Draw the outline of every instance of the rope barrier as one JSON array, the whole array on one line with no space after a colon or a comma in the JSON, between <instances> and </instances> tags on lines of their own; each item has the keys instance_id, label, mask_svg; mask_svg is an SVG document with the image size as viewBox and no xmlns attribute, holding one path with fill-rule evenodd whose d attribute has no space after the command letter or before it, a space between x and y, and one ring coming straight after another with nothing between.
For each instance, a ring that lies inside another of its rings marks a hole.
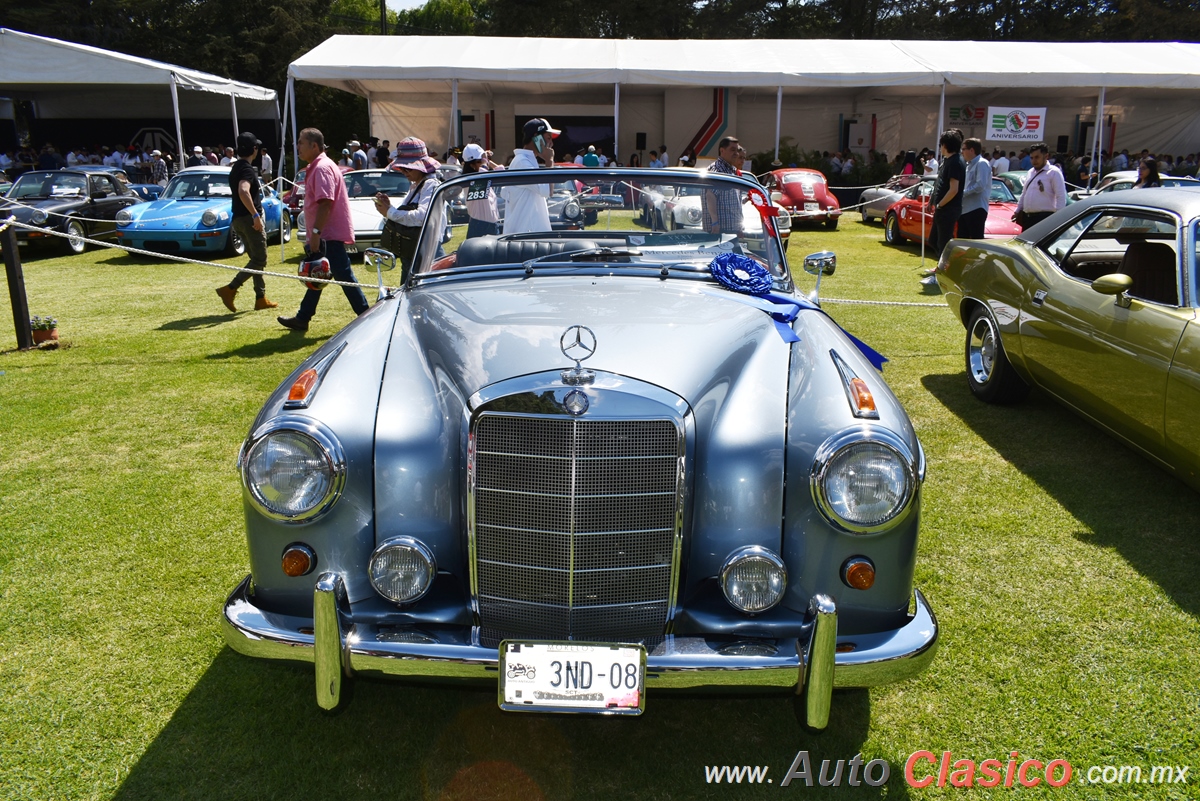
<instances>
[{"instance_id":1,"label":"rope barrier","mask_svg":"<svg viewBox=\"0 0 1200 801\"><path fill-rule=\"evenodd\" d=\"M296 274L281 273L187 258L159 252L130 247L85 237L76 237L60 232L48 230L40 226L21 223L10 217L6 224L29 230L37 231L64 239L78 240L99 247L122 251L133 254L153 257L179 263L200 265L238 272L243 271L267 277L281 278L309 283L320 283L341 286L352 286L367 289L379 289L378 284L366 284L358 282L345 282L334 279L322 279L300 276ZM396 291L398 287L383 286L383 291L388 292Z\"/></svg>"},{"instance_id":2,"label":"rope barrier","mask_svg":"<svg viewBox=\"0 0 1200 801\"><path fill-rule=\"evenodd\" d=\"M819 298L821 305L828 303L854 305L908 306L906 307L937 308L942 309L946 308L946 303L940 303L907 302L901 301L879 301L850 299L828 298Z\"/></svg>"}]
</instances>

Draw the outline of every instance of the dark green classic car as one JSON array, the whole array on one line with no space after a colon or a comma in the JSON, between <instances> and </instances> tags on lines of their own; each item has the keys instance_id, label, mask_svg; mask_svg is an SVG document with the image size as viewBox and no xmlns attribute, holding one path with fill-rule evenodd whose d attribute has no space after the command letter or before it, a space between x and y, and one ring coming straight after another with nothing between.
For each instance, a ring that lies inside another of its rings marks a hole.
<instances>
[{"instance_id":1,"label":"dark green classic car","mask_svg":"<svg viewBox=\"0 0 1200 801\"><path fill-rule=\"evenodd\" d=\"M935 272L951 309L966 326L965 351L967 382L979 399L996 404L1020 401L1035 385L1200 490L1200 326L1198 322L1197 246L1200 191L1188 189L1149 189L1104 193L1073 204L1007 242L951 240Z\"/></svg>"}]
</instances>

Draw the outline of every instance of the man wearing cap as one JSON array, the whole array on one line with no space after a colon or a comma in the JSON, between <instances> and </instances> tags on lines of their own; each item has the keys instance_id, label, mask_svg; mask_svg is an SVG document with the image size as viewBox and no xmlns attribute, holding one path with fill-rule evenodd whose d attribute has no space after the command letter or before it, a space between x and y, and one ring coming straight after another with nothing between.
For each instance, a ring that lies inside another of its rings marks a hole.
<instances>
[{"instance_id":1,"label":"man wearing cap","mask_svg":"<svg viewBox=\"0 0 1200 801\"><path fill-rule=\"evenodd\" d=\"M258 175L251 162L263 144L252 133L244 132L237 137L237 158L230 166L229 183L233 198L232 205L231 236L235 232L244 243L249 260L246 269L238 272L228 285L215 289L216 293L229 310L235 311L234 298L239 288L247 279L252 279L256 298L255 310L274 308L278 305L266 298L265 280L261 273L267 266L267 244L262 215L261 190Z\"/></svg>"},{"instance_id":2,"label":"man wearing cap","mask_svg":"<svg viewBox=\"0 0 1200 801\"><path fill-rule=\"evenodd\" d=\"M506 204L503 234L552 231L546 200L550 194L550 183L538 184L518 184L504 187L500 192ZM545 119L537 118L528 121L523 128L523 146L514 150L514 155L508 170L537 170L539 165L537 159L539 155L548 167L554 164L553 138L562 132L552 128Z\"/></svg>"},{"instance_id":3,"label":"man wearing cap","mask_svg":"<svg viewBox=\"0 0 1200 801\"><path fill-rule=\"evenodd\" d=\"M300 131L297 141L298 156L307 163L305 183L305 196L306 250L315 253L323 253L329 262L333 278L339 281L351 282L355 280L346 246L354 243L353 227L345 183L338 167L324 152L325 143L323 134L316 128L307 128ZM292 330L307 331L322 294L321 290L307 289L296 317L277 317L281 325ZM369 305L361 288L357 286L342 286L344 294L357 315L368 311Z\"/></svg>"},{"instance_id":4,"label":"man wearing cap","mask_svg":"<svg viewBox=\"0 0 1200 801\"><path fill-rule=\"evenodd\" d=\"M582 165L585 167L599 167L600 163L599 158L596 154L596 149L594 145L589 145L585 154L582 159Z\"/></svg>"},{"instance_id":5,"label":"man wearing cap","mask_svg":"<svg viewBox=\"0 0 1200 801\"><path fill-rule=\"evenodd\" d=\"M152 160L151 165L151 182L162 186L166 186L167 180L167 163L163 160L161 151L155 149L151 151Z\"/></svg>"},{"instance_id":6,"label":"man wearing cap","mask_svg":"<svg viewBox=\"0 0 1200 801\"><path fill-rule=\"evenodd\" d=\"M202 147L197 145L193 147L192 155L186 161L185 166L189 168L208 165L208 161L203 157Z\"/></svg>"},{"instance_id":7,"label":"man wearing cap","mask_svg":"<svg viewBox=\"0 0 1200 801\"><path fill-rule=\"evenodd\" d=\"M348 143L348 148L350 152L352 166L356 169L366 169L368 165L368 160L367 153L363 150L360 142L355 139Z\"/></svg>"},{"instance_id":8,"label":"man wearing cap","mask_svg":"<svg viewBox=\"0 0 1200 801\"><path fill-rule=\"evenodd\" d=\"M495 190L491 186L489 180L470 183L467 190L465 203L469 219L466 239L487 235L496 235L500 233L498 206ZM481 173L506 169L505 167L492 161L490 157L491 153L476 143L470 143L463 150L463 174Z\"/></svg>"}]
</instances>

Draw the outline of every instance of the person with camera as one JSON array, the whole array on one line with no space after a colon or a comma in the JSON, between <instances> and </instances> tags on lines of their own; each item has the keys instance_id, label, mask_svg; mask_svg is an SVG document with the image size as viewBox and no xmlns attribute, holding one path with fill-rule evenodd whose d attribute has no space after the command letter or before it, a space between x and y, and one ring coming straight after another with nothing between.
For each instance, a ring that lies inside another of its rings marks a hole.
<instances>
[{"instance_id":1,"label":"person with camera","mask_svg":"<svg viewBox=\"0 0 1200 801\"><path fill-rule=\"evenodd\" d=\"M385 241L389 237L395 241L380 243L388 250L394 253L401 261L404 275L408 274L414 260L418 237L429 213L433 196L440 182L437 172L440 162L429 156L425 142L417 137L406 137L397 144L397 156L388 169L402 172L410 182L410 189L399 207L391 207L389 197L382 192L375 195L374 200L376 210L387 219L385 230Z\"/></svg>"}]
</instances>

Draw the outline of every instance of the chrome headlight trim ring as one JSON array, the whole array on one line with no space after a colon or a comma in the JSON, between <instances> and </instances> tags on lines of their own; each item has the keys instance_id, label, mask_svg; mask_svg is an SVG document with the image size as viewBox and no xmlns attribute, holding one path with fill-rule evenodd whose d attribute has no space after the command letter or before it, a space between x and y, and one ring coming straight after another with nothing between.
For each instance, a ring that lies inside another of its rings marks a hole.
<instances>
[{"instance_id":1,"label":"chrome headlight trim ring","mask_svg":"<svg viewBox=\"0 0 1200 801\"><path fill-rule=\"evenodd\" d=\"M347 475L347 464L344 450L340 442L330 429L313 418L297 415L281 415L270 420L255 430L245 442L239 455L238 464L242 482L252 506L262 515L272 520L294 524L307 523L325 514L341 496L345 486ZM249 475L250 458L256 447L270 436L282 432L296 433L307 437L316 443L330 472L330 485L323 499L314 506L303 512L292 514L281 513L272 509L261 495Z\"/></svg>"},{"instance_id":2,"label":"chrome headlight trim ring","mask_svg":"<svg viewBox=\"0 0 1200 801\"><path fill-rule=\"evenodd\" d=\"M382 597L392 603L403 605L414 603L426 596L432 587L437 574L437 565L435 556L430 548L420 540L409 536L397 536L386 540L374 549L368 561L368 578L373 589ZM424 588L417 594L410 598L398 600L385 593L376 582L375 571L376 560L388 551L398 547L403 547L414 551L426 563Z\"/></svg>"},{"instance_id":3,"label":"chrome headlight trim ring","mask_svg":"<svg viewBox=\"0 0 1200 801\"><path fill-rule=\"evenodd\" d=\"M207 209L202 213L201 222L204 226L211 227L215 226L218 222L218 215L213 209Z\"/></svg>"},{"instance_id":4,"label":"chrome headlight trim ring","mask_svg":"<svg viewBox=\"0 0 1200 801\"><path fill-rule=\"evenodd\" d=\"M827 521L839 529L852 534L864 535L877 533L891 529L903 522L911 512L920 482L918 459L904 440L891 430L876 426L864 425L850 427L831 436L817 449L810 477L810 487L815 504ZM830 467L844 450L863 444L874 445L892 451L904 468L906 482L899 501L888 516L874 523L862 524L846 520L837 514L826 490Z\"/></svg>"},{"instance_id":5,"label":"chrome headlight trim ring","mask_svg":"<svg viewBox=\"0 0 1200 801\"><path fill-rule=\"evenodd\" d=\"M757 545L750 545L737 548L727 556L718 573L718 582L725 600L733 608L745 614L760 614L776 607L786 594L788 577L787 568L781 557L770 549ZM741 562L749 558L757 558L769 563L781 573L782 582L779 594L775 601L761 609L747 610L735 603L730 597L726 589L727 581L730 571Z\"/></svg>"}]
</instances>

